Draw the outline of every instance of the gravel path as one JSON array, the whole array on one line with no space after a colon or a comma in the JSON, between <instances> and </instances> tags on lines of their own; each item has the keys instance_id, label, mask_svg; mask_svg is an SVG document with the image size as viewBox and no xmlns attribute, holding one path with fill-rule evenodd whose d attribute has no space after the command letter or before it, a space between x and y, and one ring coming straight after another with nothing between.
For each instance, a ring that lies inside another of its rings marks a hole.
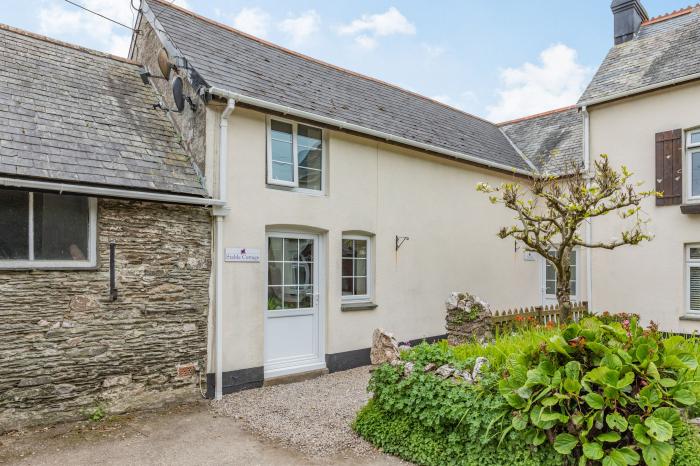
<instances>
[{"instance_id":1,"label":"gravel path","mask_svg":"<svg viewBox=\"0 0 700 466\"><path fill-rule=\"evenodd\" d=\"M213 403L214 410L220 414L237 418L249 429L255 433L279 443L296 448L309 455L320 456L338 455L346 452L362 456L371 456L377 454L376 450L352 431L350 425L359 409L366 403L370 396L366 391L369 375L369 366L338 372L302 382L252 389L224 396L224 400Z\"/></svg>"}]
</instances>

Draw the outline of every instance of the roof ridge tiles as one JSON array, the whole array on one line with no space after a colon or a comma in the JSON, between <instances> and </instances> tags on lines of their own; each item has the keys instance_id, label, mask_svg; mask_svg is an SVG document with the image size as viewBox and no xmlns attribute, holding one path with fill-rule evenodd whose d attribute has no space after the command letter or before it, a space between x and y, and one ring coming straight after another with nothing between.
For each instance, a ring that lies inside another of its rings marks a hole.
<instances>
[{"instance_id":1,"label":"roof ridge tiles","mask_svg":"<svg viewBox=\"0 0 700 466\"><path fill-rule=\"evenodd\" d=\"M342 67L287 48L280 45L255 36L225 24L219 22L164 0L148 0L182 12L200 20L229 31L257 42L303 59L308 60L335 70L390 87L449 109L490 124L494 125L495 123L484 118L454 107L447 104L426 96L409 90L395 84Z\"/></svg>"},{"instance_id":2,"label":"roof ridge tiles","mask_svg":"<svg viewBox=\"0 0 700 466\"><path fill-rule=\"evenodd\" d=\"M0 30L3 30L35 39L52 44L71 49L87 54L92 55L133 65L140 66L138 62L131 60L127 58L114 55L59 40L43 35L35 33L19 28L0 23Z\"/></svg>"},{"instance_id":3,"label":"roof ridge tiles","mask_svg":"<svg viewBox=\"0 0 700 466\"><path fill-rule=\"evenodd\" d=\"M543 112L522 117L497 123L496 125L500 127L506 125L537 118L547 116L554 114L561 113L578 107L574 104L568 106L550 110Z\"/></svg>"},{"instance_id":4,"label":"roof ridge tiles","mask_svg":"<svg viewBox=\"0 0 700 466\"><path fill-rule=\"evenodd\" d=\"M642 23L641 26L645 26L658 23L670 19L690 13L696 8L700 5L699 3L694 6L690 5L684 8L682 8L650 18Z\"/></svg>"}]
</instances>

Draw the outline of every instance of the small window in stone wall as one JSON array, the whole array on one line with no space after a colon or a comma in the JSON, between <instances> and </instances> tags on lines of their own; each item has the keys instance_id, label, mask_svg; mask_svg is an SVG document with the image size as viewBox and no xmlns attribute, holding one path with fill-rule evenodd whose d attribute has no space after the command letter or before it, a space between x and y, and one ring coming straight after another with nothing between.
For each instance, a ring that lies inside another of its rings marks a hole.
<instances>
[{"instance_id":1,"label":"small window in stone wall","mask_svg":"<svg viewBox=\"0 0 700 466\"><path fill-rule=\"evenodd\" d=\"M94 266L96 262L96 199L82 196L0 189L0 268L77 268Z\"/></svg>"}]
</instances>

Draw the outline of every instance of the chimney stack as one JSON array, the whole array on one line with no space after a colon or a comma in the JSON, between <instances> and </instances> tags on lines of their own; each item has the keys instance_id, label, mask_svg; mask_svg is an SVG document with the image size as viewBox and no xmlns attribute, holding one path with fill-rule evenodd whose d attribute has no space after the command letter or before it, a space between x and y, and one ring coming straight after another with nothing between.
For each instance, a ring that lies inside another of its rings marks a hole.
<instances>
[{"instance_id":1,"label":"chimney stack","mask_svg":"<svg viewBox=\"0 0 700 466\"><path fill-rule=\"evenodd\" d=\"M613 0L611 4L611 8L614 18L614 41L615 45L625 42L633 38L635 34L639 31L641 23L649 19L648 15L640 0Z\"/></svg>"}]
</instances>

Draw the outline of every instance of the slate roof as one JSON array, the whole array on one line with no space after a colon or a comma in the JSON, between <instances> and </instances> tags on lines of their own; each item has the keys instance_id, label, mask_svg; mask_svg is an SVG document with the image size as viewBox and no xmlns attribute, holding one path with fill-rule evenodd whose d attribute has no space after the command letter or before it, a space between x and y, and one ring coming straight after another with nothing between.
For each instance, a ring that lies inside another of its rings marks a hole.
<instances>
[{"instance_id":1,"label":"slate roof","mask_svg":"<svg viewBox=\"0 0 700 466\"><path fill-rule=\"evenodd\" d=\"M541 173L558 174L569 172L583 161L583 115L574 106L498 124L509 138L537 168Z\"/></svg>"},{"instance_id":2,"label":"slate roof","mask_svg":"<svg viewBox=\"0 0 700 466\"><path fill-rule=\"evenodd\" d=\"M612 47L578 103L579 107L595 101L603 101L622 93L633 92L644 87L658 85L671 80L684 78L700 72L700 8L692 7L685 12L675 12L667 16L651 20L643 23L637 35L634 39Z\"/></svg>"},{"instance_id":3,"label":"slate roof","mask_svg":"<svg viewBox=\"0 0 700 466\"><path fill-rule=\"evenodd\" d=\"M386 83L345 70L284 49L158 0L146 1L165 33L207 84L251 97L353 124L523 170L532 170L495 124Z\"/></svg>"},{"instance_id":4,"label":"slate roof","mask_svg":"<svg viewBox=\"0 0 700 466\"><path fill-rule=\"evenodd\" d=\"M0 24L0 154L0 176L20 177L200 196L207 195L191 160L179 144L174 127L162 111L152 109L151 105L159 100L151 85L144 85L138 74L138 65L121 59L49 39Z\"/></svg>"}]
</instances>

